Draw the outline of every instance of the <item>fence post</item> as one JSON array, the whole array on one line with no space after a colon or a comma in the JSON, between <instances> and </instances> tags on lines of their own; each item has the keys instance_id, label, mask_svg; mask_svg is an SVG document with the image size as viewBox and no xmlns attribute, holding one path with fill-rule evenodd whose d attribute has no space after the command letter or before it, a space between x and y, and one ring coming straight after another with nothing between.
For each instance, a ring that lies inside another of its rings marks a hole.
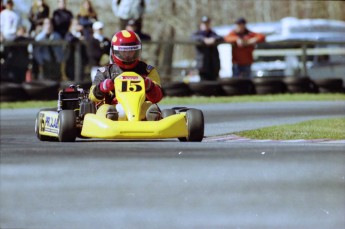
<instances>
[{"instance_id":1,"label":"fence post","mask_svg":"<svg viewBox=\"0 0 345 229\"><path fill-rule=\"evenodd\" d=\"M78 42L72 45L75 45L74 54L74 73L75 77L74 81L79 82L81 82L82 78L82 69L83 69L81 57L81 44Z\"/></svg>"},{"instance_id":2,"label":"fence post","mask_svg":"<svg viewBox=\"0 0 345 229\"><path fill-rule=\"evenodd\" d=\"M174 50L174 44L166 44L162 47L164 47L163 63L162 62L163 67L163 71L164 77L170 76L172 71L173 54Z\"/></svg>"}]
</instances>

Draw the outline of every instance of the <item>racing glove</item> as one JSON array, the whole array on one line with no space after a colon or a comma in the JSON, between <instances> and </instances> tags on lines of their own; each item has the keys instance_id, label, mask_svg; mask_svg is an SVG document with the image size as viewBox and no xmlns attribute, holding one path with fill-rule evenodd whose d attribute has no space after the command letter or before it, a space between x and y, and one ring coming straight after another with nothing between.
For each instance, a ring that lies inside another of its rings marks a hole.
<instances>
[{"instance_id":1,"label":"racing glove","mask_svg":"<svg viewBox=\"0 0 345 229\"><path fill-rule=\"evenodd\" d=\"M100 90L104 93L108 93L113 90L114 90L114 81L110 79L106 79L100 83L99 86Z\"/></svg>"}]
</instances>

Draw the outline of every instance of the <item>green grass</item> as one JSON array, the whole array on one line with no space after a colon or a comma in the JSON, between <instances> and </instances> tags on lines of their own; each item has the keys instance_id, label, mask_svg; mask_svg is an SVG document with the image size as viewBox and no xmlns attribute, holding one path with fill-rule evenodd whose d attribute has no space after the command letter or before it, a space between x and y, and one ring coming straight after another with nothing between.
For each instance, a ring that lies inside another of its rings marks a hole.
<instances>
[{"instance_id":1,"label":"green grass","mask_svg":"<svg viewBox=\"0 0 345 229\"><path fill-rule=\"evenodd\" d=\"M57 100L53 100L55 101L27 101L9 102L1 102L0 105L0 109L10 109L29 108L42 108L53 107L57 107Z\"/></svg>"},{"instance_id":2,"label":"green grass","mask_svg":"<svg viewBox=\"0 0 345 229\"><path fill-rule=\"evenodd\" d=\"M233 133L240 136L249 138L254 139L263 139L282 140L305 139L332 139L336 140L345 139L345 118L334 118L330 119L324 119L308 121L302 122L295 124L275 126L259 129L239 132Z\"/></svg>"},{"instance_id":3,"label":"green grass","mask_svg":"<svg viewBox=\"0 0 345 229\"><path fill-rule=\"evenodd\" d=\"M235 96L211 97L196 96L186 97L166 97L159 103L166 105L178 105L201 104L224 103L234 103L257 102L282 101L328 101L345 100L345 94L337 93L333 94L289 94L267 95L257 95ZM57 107L57 101L53 101L36 101L14 102L0 102L0 109L30 108L31 108Z\"/></svg>"}]
</instances>

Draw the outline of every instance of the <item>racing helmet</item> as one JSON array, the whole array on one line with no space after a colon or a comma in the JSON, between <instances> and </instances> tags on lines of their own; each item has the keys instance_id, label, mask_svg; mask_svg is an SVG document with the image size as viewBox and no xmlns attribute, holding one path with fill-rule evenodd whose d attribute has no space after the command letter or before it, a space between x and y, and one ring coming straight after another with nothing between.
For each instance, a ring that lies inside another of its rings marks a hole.
<instances>
[{"instance_id":1,"label":"racing helmet","mask_svg":"<svg viewBox=\"0 0 345 229\"><path fill-rule=\"evenodd\" d=\"M140 58L141 52L142 47L140 38L139 37L135 32L126 30L122 30L122 31L117 32L113 37L111 41L111 58L113 63L117 64L120 68L127 69L131 69L135 67L138 63Z\"/></svg>"}]
</instances>

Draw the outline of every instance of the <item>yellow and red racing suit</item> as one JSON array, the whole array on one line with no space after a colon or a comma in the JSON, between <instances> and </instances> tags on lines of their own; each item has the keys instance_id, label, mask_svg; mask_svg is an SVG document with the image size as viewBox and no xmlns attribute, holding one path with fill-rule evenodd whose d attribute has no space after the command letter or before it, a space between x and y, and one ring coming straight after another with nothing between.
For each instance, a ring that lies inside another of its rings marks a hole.
<instances>
[{"instance_id":1,"label":"yellow and red racing suit","mask_svg":"<svg viewBox=\"0 0 345 229\"><path fill-rule=\"evenodd\" d=\"M140 75L144 78L149 77L152 81L154 85L150 89L149 91L146 91L146 99L153 103L157 103L163 98L163 94L160 83L160 78L158 73L156 69L152 66L140 60L137 65L133 69L123 70L116 64L110 64L106 66L102 67L98 69L90 90L89 98L95 102L99 102L104 99L106 104L111 104L115 100L116 102L116 97L114 89L111 93L105 93L100 90L100 83L107 79L111 79L113 80L120 74L126 71L131 71L136 73Z\"/></svg>"}]
</instances>

